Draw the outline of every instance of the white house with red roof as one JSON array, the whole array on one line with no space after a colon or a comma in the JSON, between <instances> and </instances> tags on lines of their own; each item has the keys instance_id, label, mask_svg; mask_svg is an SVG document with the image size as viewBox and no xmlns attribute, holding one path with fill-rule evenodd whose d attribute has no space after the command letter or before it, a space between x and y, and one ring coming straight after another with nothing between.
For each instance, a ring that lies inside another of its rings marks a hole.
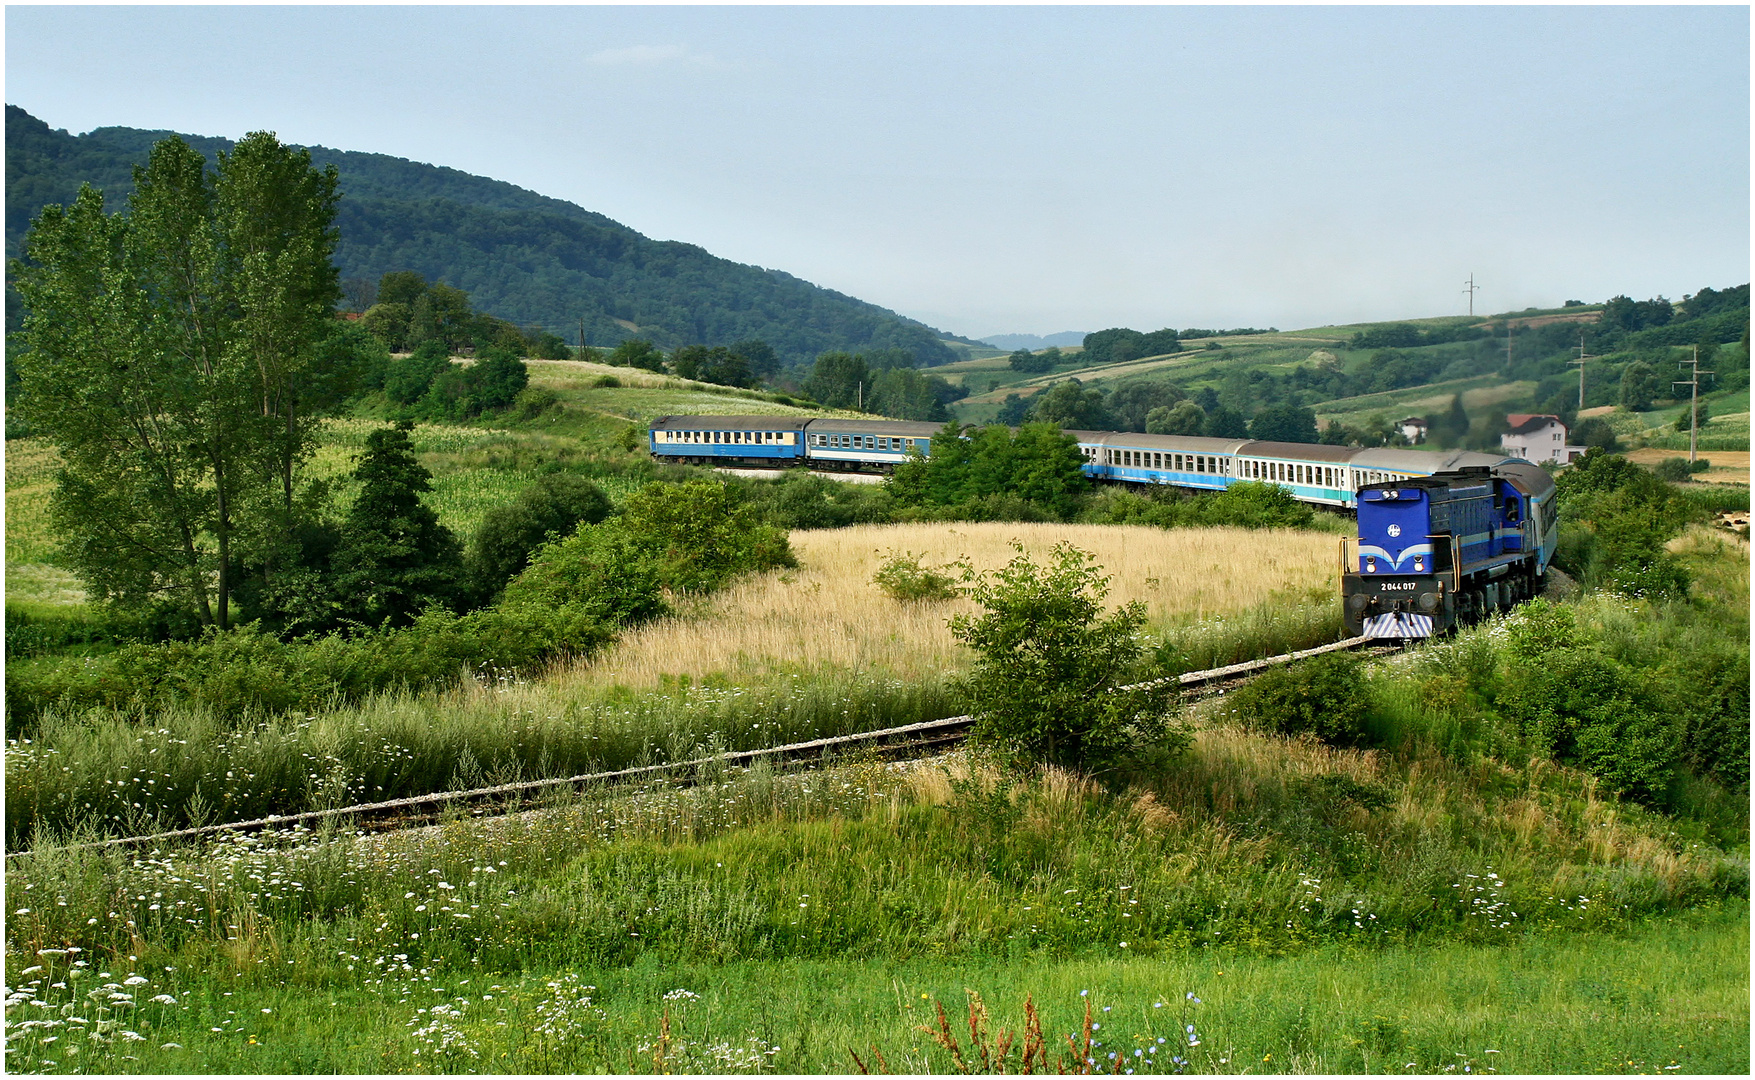
<instances>
[{"instance_id":1,"label":"white house with red roof","mask_svg":"<svg viewBox=\"0 0 1755 1080\"><path fill-rule=\"evenodd\" d=\"M1548 461L1564 464L1570 462L1583 454L1587 448L1567 445L1568 429L1558 416L1547 414L1508 414L1507 419L1510 429L1501 436L1502 451L1507 455L1537 463Z\"/></svg>"}]
</instances>

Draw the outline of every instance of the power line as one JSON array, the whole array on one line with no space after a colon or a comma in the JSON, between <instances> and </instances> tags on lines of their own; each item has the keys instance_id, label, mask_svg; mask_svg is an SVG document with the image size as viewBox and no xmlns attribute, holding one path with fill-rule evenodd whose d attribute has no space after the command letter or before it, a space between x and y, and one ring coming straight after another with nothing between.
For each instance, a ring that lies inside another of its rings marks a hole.
<instances>
[{"instance_id":1,"label":"power line","mask_svg":"<svg viewBox=\"0 0 1755 1080\"><path fill-rule=\"evenodd\" d=\"M1679 367L1686 366L1691 369L1691 380L1673 380L1671 385L1689 385L1691 389L1691 400L1690 445L1689 460L1691 465L1695 462L1697 451L1698 415L1698 395L1699 377L1704 374L1710 376L1716 373L1711 371L1700 371L1698 367L1698 345L1693 346L1692 360L1678 362Z\"/></svg>"},{"instance_id":2,"label":"power line","mask_svg":"<svg viewBox=\"0 0 1755 1080\"><path fill-rule=\"evenodd\" d=\"M1569 364L1578 366L1580 379L1579 386L1579 402L1578 407L1581 412L1585 406L1585 364L1590 359L1599 359L1599 356L1585 354L1584 333L1581 329L1580 334L1579 357L1569 362Z\"/></svg>"},{"instance_id":3,"label":"power line","mask_svg":"<svg viewBox=\"0 0 1755 1080\"><path fill-rule=\"evenodd\" d=\"M1465 288L1463 292L1467 293L1469 298L1469 304L1468 313L1472 318L1473 312L1473 301L1475 292L1480 288L1475 283L1471 272L1470 278L1465 282Z\"/></svg>"}]
</instances>

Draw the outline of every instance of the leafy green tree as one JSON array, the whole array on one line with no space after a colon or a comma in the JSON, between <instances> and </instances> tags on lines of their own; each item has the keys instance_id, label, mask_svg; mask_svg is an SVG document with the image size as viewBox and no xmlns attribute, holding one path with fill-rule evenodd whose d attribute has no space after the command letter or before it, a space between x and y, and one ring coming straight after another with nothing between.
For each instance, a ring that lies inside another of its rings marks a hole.
<instances>
[{"instance_id":1,"label":"leafy green tree","mask_svg":"<svg viewBox=\"0 0 1755 1080\"><path fill-rule=\"evenodd\" d=\"M1155 434L1190 436L1199 436L1204 429L1207 421L1207 415L1200 405L1191 400L1183 400L1171 408L1160 407L1151 413L1147 422L1147 432Z\"/></svg>"},{"instance_id":2,"label":"leafy green tree","mask_svg":"<svg viewBox=\"0 0 1755 1080\"><path fill-rule=\"evenodd\" d=\"M1103 394L1097 390L1085 390L1078 378L1056 383L1034 397L1029 419L1073 430L1109 430L1113 428L1113 418L1108 409Z\"/></svg>"},{"instance_id":3,"label":"leafy green tree","mask_svg":"<svg viewBox=\"0 0 1755 1080\"><path fill-rule=\"evenodd\" d=\"M1165 722L1166 688L1123 688L1137 673L1142 650L1138 636L1147 616L1142 603L1132 602L1104 617L1102 604L1109 585L1090 555L1062 541L1046 566L1039 566L1020 551L1005 568L990 574L967 574L970 595L983 610L979 616L960 614L951 618L952 635L975 652L975 660L963 686L976 720L973 739L1004 751L1016 765L1037 764L1098 771L1110 770L1135 745L1173 741L1185 747L1187 736L1173 735Z\"/></svg>"},{"instance_id":4,"label":"leafy green tree","mask_svg":"<svg viewBox=\"0 0 1755 1080\"><path fill-rule=\"evenodd\" d=\"M1121 363L1147 355L1145 340L1146 335L1127 328L1112 328L1085 335L1083 342L1083 360L1089 364Z\"/></svg>"},{"instance_id":5,"label":"leafy green tree","mask_svg":"<svg viewBox=\"0 0 1755 1080\"><path fill-rule=\"evenodd\" d=\"M1629 411L1636 412L1649 411L1655 399L1665 396L1665 389L1649 365L1641 361L1633 361L1623 370L1620 386L1620 404Z\"/></svg>"},{"instance_id":6,"label":"leafy green tree","mask_svg":"<svg viewBox=\"0 0 1755 1080\"><path fill-rule=\"evenodd\" d=\"M1700 426L1704 427L1710 416L1709 403L1704 399L1695 404L1683 408L1676 418L1673 424L1674 430L1681 432L1688 432L1696 421L1695 409L1697 409L1697 419Z\"/></svg>"},{"instance_id":7,"label":"leafy green tree","mask_svg":"<svg viewBox=\"0 0 1755 1080\"><path fill-rule=\"evenodd\" d=\"M652 548L630 536L617 520L581 525L572 535L543 544L533 555L529 565L505 586L500 607L510 610L585 610L594 618L612 626L629 626L668 614L671 608L664 598L661 570Z\"/></svg>"},{"instance_id":8,"label":"leafy green tree","mask_svg":"<svg viewBox=\"0 0 1755 1080\"><path fill-rule=\"evenodd\" d=\"M1052 357L1046 352L1042 354L1036 354L1027 349L1017 349L1008 358L1009 365L1013 371L1026 374L1043 373L1051 370L1059 358L1059 350L1054 348Z\"/></svg>"},{"instance_id":9,"label":"leafy green tree","mask_svg":"<svg viewBox=\"0 0 1755 1080\"><path fill-rule=\"evenodd\" d=\"M1173 407L1186 398L1184 391L1173 383L1149 380L1141 380L1124 384L1113 391L1107 402L1108 408L1120 430L1142 432L1151 430L1147 427L1148 416L1156 409Z\"/></svg>"},{"instance_id":10,"label":"leafy green tree","mask_svg":"<svg viewBox=\"0 0 1755 1080\"><path fill-rule=\"evenodd\" d=\"M664 369L663 356L652 342L640 339L626 339L617 345L606 358L606 362L612 365L633 367L661 373Z\"/></svg>"},{"instance_id":11,"label":"leafy green tree","mask_svg":"<svg viewBox=\"0 0 1755 1080\"><path fill-rule=\"evenodd\" d=\"M441 342L430 340L423 343L408 356L390 360L382 383L385 394L393 402L404 405L412 405L426 395L438 376L451 367L448 351Z\"/></svg>"},{"instance_id":12,"label":"leafy green tree","mask_svg":"<svg viewBox=\"0 0 1755 1080\"><path fill-rule=\"evenodd\" d=\"M671 370L680 377L729 386L744 387L754 386L755 379L745 358L724 346L709 347L698 345L689 345L676 349L671 358Z\"/></svg>"},{"instance_id":13,"label":"leafy green tree","mask_svg":"<svg viewBox=\"0 0 1755 1080\"><path fill-rule=\"evenodd\" d=\"M1003 400L995 418L997 423L1009 426L1018 426L1025 422L1031 406L1030 401L1015 393L1008 393Z\"/></svg>"},{"instance_id":14,"label":"leafy green tree","mask_svg":"<svg viewBox=\"0 0 1755 1080\"><path fill-rule=\"evenodd\" d=\"M427 291L428 284L423 275L414 271L391 271L381 275L377 289L377 303L395 303L411 309L415 301Z\"/></svg>"},{"instance_id":15,"label":"leafy green tree","mask_svg":"<svg viewBox=\"0 0 1755 1080\"><path fill-rule=\"evenodd\" d=\"M536 359L553 360L565 360L572 359L572 351L560 336L547 332L542 332L535 335L529 344L529 355Z\"/></svg>"},{"instance_id":16,"label":"leafy green tree","mask_svg":"<svg viewBox=\"0 0 1755 1080\"><path fill-rule=\"evenodd\" d=\"M1600 416L1584 419L1572 430L1571 435L1578 445L1597 449L1607 453L1617 453L1620 448L1618 438L1611 425Z\"/></svg>"},{"instance_id":17,"label":"leafy green tree","mask_svg":"<svg viewBox=\"0 0 1755 1080\"><path fill-rule=\"evenodd\" d=\"M1287 404L1268 406L1260 410L1249 423L1249 436L1257 440L1303 443L1318 443L1318 436L1314 413L1308 408Z\"/></svg>"},{"instance_id":18,"label":"leafy green tree","mask_svg":"<svg viewBox=\"0 0 1755 1080\"><path fill-rule=\"evenodd\" d=\"M596 524L608 517L613 507L600 488L588 480L565 473L553 473L542 477L510 503L490 508L473 537L465 560L476 597L488 600L527 565L531 556L547 539L569 536L579 524Z\"/></svg>"},{"instance_id":19,"label":"leafy green tree","mask_svg":"<svg viewBox=\"0 0 1755 1080\"><path fill-rule=\"evenodd\" d=\"M1331 419L1323 430L1319 442L1326 445L1345 446L1349 444L1348 432L1338 419Z\"/></svg>"},{"instance_id":20,"label":"leafy green tree","mask_svg":"<svg viewBox=\"0 0 1755 1080\"><path fill-rule=\"evenodd\" d=\"M109 217L100 194L85 187L70 208L46 207L24 242L26 259L10 265L26 313L15 360L23 418L60 448L63 460L53 507L72 564L97 596L126 606L175 597L207 623L227 627L237 566L249 560L268 567L297 561L289 546L297 516L311 506L301 471L314 446L316 413L334 402L336 372L323 369L319 343L328 333L339 288L332 260L337 178L265 133L252 133L208 171L202 156L177 137L161 141L135 174L127 213Z\"/></svg>"},{"instance_id":21,"label":"leafy green tree","mask_svg":"<svg viewBox=\"0 0 1755 1080\"><path fill-rule=\"evenodd\" d=\"M361 324L369 331L380 339L391 353L403 351L407 346L412 312L408 305L381 301L369 307L362 317Z\"/></svg>"},{"instance_id":22,"label":"leafy green tree","mask_svg":"<svg viewBox=\"0 0 1755 1080\"><path fill-rule=\"evenodd\" d=\"M1201 434L1207 437L1240 439L1248 437L1247 421L1240 413L1221 405L1207 415Z\"/></svg>"},{"instance_id":23,"label":"leafy green tree","mask_svg":"<svg viewBox=\"0 0 1755 1080\"><path fill-rule=\"evenodd\" d=\"M645 485L627 499L619 524L630 540L653 556L664 585L678 592L710 592L735 574L797 565L784 532L762 522L758 509L738 497L728 485L706 480L682 483L656 482Z\"/></svg>"},{"instance_id":24,"label":"leafy green tree","mask_svg":"<svg viewBox=\"0 0 1755 1080\"><path fill-rule=\"evenodd\" d=\"M337 590L346 600L350 617L372 626L387 620L405 626L426 606L450 604L459 594L464 581L461 548L453 534L438 521L436 513L422 501L421 494L431 490L430 473L416 460L410 435L412 424L406 421L395 427L371 431L353 478L362 486L343 523L342 543L335 557Z\"/></svg>"},{"instance_id":25,"label":"leafy green tree","mask_svg":"<svg viewBox=\"0 0 1755 1080\"><path fill-rule=\"evenodd\" d=\"M770 344L760 339L747 339L733 343L730 347L730 352L742 358L755 378L759 380L772 380L781 371L781 361L779 356Z\"/></svg>"},{"instance_id":26,"label":"leafy green tree","mask_svg":"<svg viewBox=\"0 0 1755 1080\"><path fill-rule=\"evenodd\" d=\"M867 392L866 409L881 415L914 421L941 422L950 418L940 391L948 385L938 376L925 374L911 367L892 367L876 373Z\"/></svg>"},{"instance_id":27,"label":"leafy green tree","mask_svg":"<svg viewBox=\"0 0 1755 1080\"><path fill-rule=\"evenodd\" d=\"M872 387L872 375L865 358L842 351L831 351L818 356L809 375L802 384L802 391L812 399L832 408L857 409Z\"/></svg>"}]
</instances>

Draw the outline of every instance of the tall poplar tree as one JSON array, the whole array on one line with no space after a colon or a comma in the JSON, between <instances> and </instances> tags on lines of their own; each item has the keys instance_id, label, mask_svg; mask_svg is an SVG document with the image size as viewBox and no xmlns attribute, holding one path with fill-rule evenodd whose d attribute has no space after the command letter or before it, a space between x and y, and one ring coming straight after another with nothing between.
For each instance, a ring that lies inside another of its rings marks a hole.
<instances>
[{"instance_id":1,"label":"tall poplar tree","mask_svg":"<svg viewBox=\"0 0 1755 1080\"><path fill-rule=\"evenodd\" d=\"M106 214L101 194L86 186L71 207L47 206L25 239L24 258L11 266L26 313L15 351L26 420L62 452L53 511L74 568L98 596L125 606L169 598L191 607L204 623L226 627L239 565L283 561L300 494L299 471L314 446L313 413L334 398L336 372L326 369L316 345L328 329L339 290L332 261L337 180L335 170L313 171L307 152L283 147L271 133L252 133L210 171L201 155L176 137L159 142L136 174L126 213Z\"/></svg>"}]
</instances>

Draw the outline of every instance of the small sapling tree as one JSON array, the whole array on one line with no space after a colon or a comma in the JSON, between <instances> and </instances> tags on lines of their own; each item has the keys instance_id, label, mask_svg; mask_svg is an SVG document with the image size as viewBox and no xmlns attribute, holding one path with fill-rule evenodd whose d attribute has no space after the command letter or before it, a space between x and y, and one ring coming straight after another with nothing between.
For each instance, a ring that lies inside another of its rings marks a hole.
<instances>
[{"instance_id":1,"label":"small sapling tree","mask_svg":"<svg viewBox=\"0 0 1755 1080\"><path fill-rule=\"evenodd\" d=\"M1047 566L1039 566L1021 551L1003 570L979 575L965 569L970 594L985 611L978 616L958 615L949 621L953 635L976 652L976 660L963 685L976 719L974 740L1001 748L1017 764L1046 764L1095 771L1111 770L1133 746L1149 743L1187 745L1187 735L1169 728L1164 717L1169 686L1123 687L1136 670L1143 649L1138 633L1145 620L1145 608L1136 600L1105 616L1102 609L1109 582L1089 554L1064 541L1055 547Z\"/></svg>"}]
</instances>

